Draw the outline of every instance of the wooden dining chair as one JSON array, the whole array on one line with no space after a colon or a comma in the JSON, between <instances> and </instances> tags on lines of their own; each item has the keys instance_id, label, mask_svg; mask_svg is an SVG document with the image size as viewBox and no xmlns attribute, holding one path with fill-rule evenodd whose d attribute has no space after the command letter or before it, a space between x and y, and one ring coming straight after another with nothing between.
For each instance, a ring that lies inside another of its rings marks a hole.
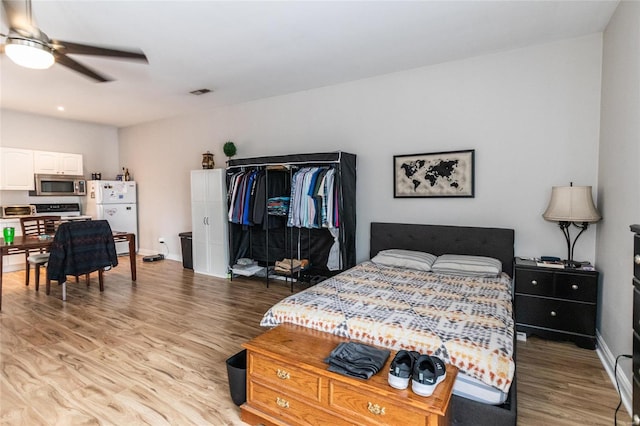
<instances>
[{"instance_id":1,"label":"wooden dining chair","mask_svg":"<svg viewBox=\"0 0 640 426\"><path fill-rule=\"evenodd\" d=\"M47 235L52 238L60 224L60 216L51 216L32 216L20 218L20 223L23 236L34 237L38 237L42 235ZM30 273L31 265L34 265L35 273L35 287L37 292L39 289L40 266L46 264L49 258L49 253L42 249L34 251L27 250L25 253L26 268L25 279L25 285L28 286L30 281Z\"/></svg>"},{"instance_id":2,"label":"wooden dining chair","mask_svg":"<svg viewBox=\"0 0 640 426\"><path fill-rule=\"evenodd\" d=\"M98 272L100 291L104 291L103 271L110 269L118 264L113 233L107 220L92 220L90 221L76 221L63 223L59 226L51 246L49 260L47 268L46 295L50 294L50 284L52 280L57 281L62 287L62 299L66 301L66 276L72 276L87 275L92 272Z\"/></svg>"}]
</instances>

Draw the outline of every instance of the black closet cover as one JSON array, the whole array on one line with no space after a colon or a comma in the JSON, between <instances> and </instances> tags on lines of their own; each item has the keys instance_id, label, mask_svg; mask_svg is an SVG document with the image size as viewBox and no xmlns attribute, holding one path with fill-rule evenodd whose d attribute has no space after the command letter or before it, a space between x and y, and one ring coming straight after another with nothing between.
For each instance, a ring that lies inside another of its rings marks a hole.
<instances>
[{"instance_id":1,"label":"black closet cover","mask_svg":"<svg viewBox=\"0 0 640 426\"><path fill-rule=\"evenodd\" d=\"M299 167L330 166L336 168L336 191L339 191L338 204L340 222L339 235L343 270L356 265L356 155L338 151L334 152L282 155L234 159L228 160L227 176L242 168L261 167L272 165L295 165ZM290 257L291 241L296 246L300 240L300 247L309 248L310 254L302 250L302 258L308 255L317 262L326 265L329 250L334 241L327 229L309 229L287 228L282 232L270 229L266 231L263 226L253 226L251 232L247 232L250 227L229 223L230 267L241 257L252 257L259 261L271 263L286 257ZM269 184L271 188L271 178L281 174L269 170ZM269 196L284 195L273 193L269 190ZM256 213L258 209L254 209L254 223ZM274 216L275 220L281 219Z\"/></svg>"}]
</instances>

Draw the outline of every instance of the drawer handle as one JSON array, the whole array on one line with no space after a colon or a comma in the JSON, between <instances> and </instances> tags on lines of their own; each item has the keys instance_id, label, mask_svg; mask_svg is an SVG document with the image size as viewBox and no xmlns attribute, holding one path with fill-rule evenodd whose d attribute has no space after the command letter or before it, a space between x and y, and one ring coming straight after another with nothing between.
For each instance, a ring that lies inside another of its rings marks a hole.
<instances>
[{"instance_id":1,"label":"drawer handle","mask_svg":"<svg viewBox=\"0 0 640 426\"><path fill-rule=\"evenodd\" d=\"M286 380L290 379L290 373L285 370L277 369L277 377L281 379Z\"/></svg>"},{"instance_id":2,"label":"drawer handle","mask_svg":"<svg viewBox=\"0 0 640 426\"><path fill-rule=\"evenodd\" d=\"M367 407L369 412L375 415L385 415L385 407L381 407L379 404L375 404L371 402L368 402L368 407Z\"/></svg>"},{"instance_id":3,"label":"drawer handle","mask_svg":"<svg viewBox=\"0 0 640 426\"><path fill-rule=\"evenodd\" d=\"M279 407L284 408L289 408L289 402L286 400L279 397L276 397L276 403Z\"/></svg>"},{"instance_id":4,"label":"drawer handle","mask_svg":"<svg viewBox=\"0 0 640 426\"><path fill-rule=\"evenodd\" d=\"M534 287L535 286L539 283L535 280L532 280L531 283Z\"/></svg>"},{"instance_id":5,"label":"drawer handle","mask_svg":"<svg viewBox=\"0 0 640 426\"><path fill-rule=\"evenodd\" d=\"M574 284L570 287L574 290L578 290L579 286L578 288L578 285Z\"/></svg>"},{"instance_id":6,"label":"drawer handle","mask_svg":"<svg viewBox=\"0 0 640 426\"><path fill-rule=\"evenodd\" d=\"M640 265L640 254L636 254L634 257L634 263Z\"/></svg>"},{"instance_id":7,"label":"drawer handle","mask_svg":"<svg viewBox=\"0 0 640 426\"><path fill-rule=\"evenodd\" d=\"M634 413L632 421L632 425L636 426L639 425L640 425L640 415L639 417L636 413L635 415Z\"/></svg>"},{"instance_id":8,"label":"drawer handle","mask_svg":"<svg viewBox=\"0 0 640 426\"><path fill-rule=\"evenodd\" d=\"M554 317L558 314L554 311L551 311L550 314L550 315Z\"/></svg>"}]
</instances>

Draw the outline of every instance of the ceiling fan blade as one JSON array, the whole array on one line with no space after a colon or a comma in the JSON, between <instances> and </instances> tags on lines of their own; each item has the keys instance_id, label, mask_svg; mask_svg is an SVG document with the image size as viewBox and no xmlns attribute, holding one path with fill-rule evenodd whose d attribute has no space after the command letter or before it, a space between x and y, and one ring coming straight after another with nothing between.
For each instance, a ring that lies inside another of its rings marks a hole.
<instances>
[{"instance_id":1,"label":"ceiling fan blade","mask_svg":"<svg viewBox=\"0 0 640 426\"><path fill-rule=\"evenodd\" d=\"M107 82L113 80L83 65L61 53L55 50L54 49L53 54L57 63L64 66L69 68L86 76L99 82Z\"/></svg>"},{"instance_id":2,"label":"ceiling fan blade","mask_svg":"<svg viewBox=\"0 0 640 426\"><path fill-rule=\"evenodd\" d=\"M75 54L101 56L127 59L138 60L148 63L147 57L141 50L137 49L126 50L94 46L58 40L52 40L55 49L64 54Z\"/></svg>"},{"instance_id":3,"label":"ceiling fan blade","mask_svg":"<svg viewBox=\"0 0 640 426\"><path fill-rule=\"evenodd\" d=\"M6 18L9 28L24 37L40 37L40 31L31 13L31 1L29 0L24 1L12 0L1 0L6 14Z\"/></svg>"}]
</instances>

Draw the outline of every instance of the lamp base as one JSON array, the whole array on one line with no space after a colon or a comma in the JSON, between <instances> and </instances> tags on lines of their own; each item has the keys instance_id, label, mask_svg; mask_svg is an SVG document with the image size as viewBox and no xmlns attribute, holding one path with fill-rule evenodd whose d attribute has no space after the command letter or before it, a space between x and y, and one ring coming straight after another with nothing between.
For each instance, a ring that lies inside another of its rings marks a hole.
<instances>
[{"instance_id":1,"label":"lamp base","mask_svg":"<svg viewBox=\"0 0 640 426\"><path fill-rule=\"evenodd\" d=\"M564 262L565 268L572 269L577 269L589 264L589 262L584 262L572 260L564 260Z\"/></svg>"}]
</instances>

